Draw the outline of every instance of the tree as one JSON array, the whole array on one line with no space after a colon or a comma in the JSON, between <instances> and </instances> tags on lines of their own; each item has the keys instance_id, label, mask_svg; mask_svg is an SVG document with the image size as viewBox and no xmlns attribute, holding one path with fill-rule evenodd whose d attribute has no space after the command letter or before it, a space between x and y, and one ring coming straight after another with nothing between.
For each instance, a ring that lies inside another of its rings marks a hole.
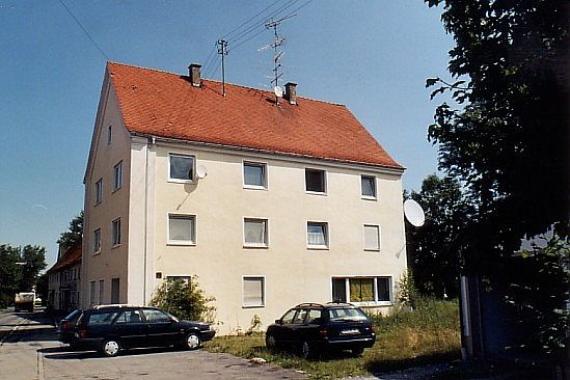
<instances>
[{"instance_id":1,"label":"tree","mask_svg":"<svg viewBox=\"0 0 570 380\"><path fill-rule=\"evenodd\" d=\"M69 248L78 243L82 241L83 229L84 211L81 211L79 215L78 215L72 219L69 225L68 231L61 233L57 243L65 249Z\"/></svg>"},{"instance_id":2,"label":"tree","mask_svg":"<svg viewBox=\"0 0 570 380\"><path fill-rule=\"evenodd\" d=\"M191 277L187 282L180 280L168 280L162 283L156 291L151 301L151 305L155 306L172 314L180 319L191 320L205 320L213 322L213 317L214 307L207 305L216 299L212 297L207 297L199 286L195 277Z\"/></svg>"},{"instance_id":3,"label":"tree","mask_svg":"<svg viewBox=\"0 0 570 380\"><path fill-rule=\"evenodd\" d=\"M36 283L38 278L39 272L46 267L45 258L45 248L37 246L27 245L23 247L13 247L9 245L0 245L0 307L5 307L13 303L14 299L15 293L23 291L31 291Z\"/></svg>"},{"instance_id":4,"label":"tree","mask_svg":"<svg viewBox=\"0 0 570 380\"><path fill-rule=\"evenodd\" d=\"M31 291L36 284L40 271L46 268L45 255L45 247L27 245L26 246L18 248L20 255L20 262L22 275L19 282L18 291Z\"/></svg>"},{"instance_id":5,"label":"tree","mask_svg":"<svg viewBox=\"0 0 570 380\"><path fill-rule=\"evenodd\" d=\"M473 208L469 205L462 192L460 184L455 180L449 177L440 178L434 174L425 178L419 192L413 191L409 197L418 202L423 208L426 214L426 224L418 229L406 223L406 230L408 245L408 257L417 289L424 295L442 297L446 294L451 297L458 297L460 258L458 239L466 222L474 212Z\"/></svg>"}]
</instances>

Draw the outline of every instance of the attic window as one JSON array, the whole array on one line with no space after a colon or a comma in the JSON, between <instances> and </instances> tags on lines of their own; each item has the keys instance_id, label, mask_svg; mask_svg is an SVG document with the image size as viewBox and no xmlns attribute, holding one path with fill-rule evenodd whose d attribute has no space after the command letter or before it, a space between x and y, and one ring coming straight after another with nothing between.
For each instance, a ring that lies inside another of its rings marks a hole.
<instances>
[{"instance_id":1,"label":"attic window","mask_svg":"<svg viewBox=\"0 0 570 380\"><path fill-rule=\"evenodd\" d=\"M190 156L174 154L169 154L169 180L173 182L190 182L193 180L194 166L194 157Z\"/></svg>"}]
</instances>

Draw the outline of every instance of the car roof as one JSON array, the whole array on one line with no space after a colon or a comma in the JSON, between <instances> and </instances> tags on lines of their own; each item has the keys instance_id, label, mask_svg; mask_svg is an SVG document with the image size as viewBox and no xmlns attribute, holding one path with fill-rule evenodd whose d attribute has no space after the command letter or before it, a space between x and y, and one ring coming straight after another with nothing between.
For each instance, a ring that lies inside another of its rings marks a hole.
<instances>
[{"instance_id":1,"label":"car roof","mask_svg":"<svg viewBox=\"0 0 570 380\"><path fill-rule=\"evenodd\" d=\"M327 309L331 308L348 307L353 307L351 308L357 307L354 305L349 303L337 302L329 302L325 304L319 303L302 303L295 306L295 308L316 308Z\"/></svg>"}]
</instances>

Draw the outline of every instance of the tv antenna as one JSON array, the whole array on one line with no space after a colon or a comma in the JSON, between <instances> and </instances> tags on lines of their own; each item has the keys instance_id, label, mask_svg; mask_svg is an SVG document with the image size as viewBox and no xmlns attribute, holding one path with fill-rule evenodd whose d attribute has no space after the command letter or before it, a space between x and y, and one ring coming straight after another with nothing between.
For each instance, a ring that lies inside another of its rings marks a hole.
<instances>
[{"instance_id":1,"label":"tv antenna","mask_svg":"<svg viewBox=\"0 0 570 380\"><path fill-rule=\"evenodd\" d=\"M279 25L284 21L288 19L296 16L296 14L292 14L276 20L271 19L265 23L265 28L269 30L273 29L274 36L273 41L270 45L260 49L269 48L269 47L273 48L273 78L271 81L272 88L274 88L275 98L275 103L278 104L280 95L282 96L282 91L279 85L279 80L283 74L280 70L281 66L282 66L280 62L284 54L284 52L280 49L284 44L286 40L283 37L279 36L278 29Z\"/></svg>"},{"instance_id":2,"label":"tv antenna","mask_svg":"<svg viewBox=\"0 0 570 380\"><path fill-rule=\"evenodd\" d=\"M221 63L222 85L222 95L224 96L226 95L225 88L225 78L224 57L229 54L227 48L228 44L227 40L223 39L219 39L217 42L218 52L221 56Z\"/></svg>"}]
</instances>

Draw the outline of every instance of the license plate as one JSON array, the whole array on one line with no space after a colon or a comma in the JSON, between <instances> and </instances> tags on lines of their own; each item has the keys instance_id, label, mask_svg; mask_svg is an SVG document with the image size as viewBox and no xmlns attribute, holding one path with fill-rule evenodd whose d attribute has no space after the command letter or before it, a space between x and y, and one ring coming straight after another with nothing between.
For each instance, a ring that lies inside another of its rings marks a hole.
<instances>
[{"instance_id":1,"label":"license plate","mask_svg":"<svg viewBox=\"0 0 570 380\"><path fill-rule=\"evenodd\" d=\"M360 334L360 331L357 329L348 329L346 330L342 330L340 333L340 335L356 335Z\"/></svg>"}]
</instances>

